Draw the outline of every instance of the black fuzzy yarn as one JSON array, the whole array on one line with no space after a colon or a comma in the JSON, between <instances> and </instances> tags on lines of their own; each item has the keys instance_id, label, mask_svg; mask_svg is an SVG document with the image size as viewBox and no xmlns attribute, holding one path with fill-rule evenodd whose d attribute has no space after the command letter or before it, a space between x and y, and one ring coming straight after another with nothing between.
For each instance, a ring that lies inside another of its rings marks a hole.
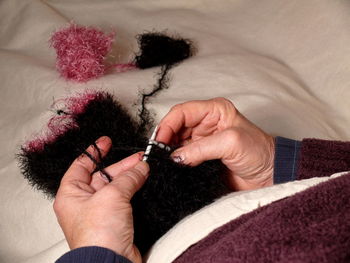
<instances>
[{"instance_id":1,"label":"black fuzzy yarn","mask_svg":"<svg viewBox=\"0 0 350 263\"><path fill-rule=\"evenodd\" d=\"M21 152L18 156L20 161L22 173L35 188L42 191L50 197L54 197L59 187L60 182L63 175L74 159L84 152L86 148L94 142L98 138L105 135L110 137L113 141L113 146L108 156L104 158L103 163L107 165L111 164L128 156L132 153L143 150L146 147L147 139L143 130L138 129L138 125L134 122L123 108L113 98L110 94L101 92L97 94L96 98L87 104L83 113L72 116L73 122L64 134L57 137L54 142L49 142L45 143L43 150L33 150L22 147Z\"/></svg>"},{"instance_id":2,"label":"black fuzzy yarn","mask_svg":"<svg viewBox=\"0 0 350 263\"><path fill-rule=\"evenodd\" d=\"M141 108L139 115L141 120L140 127L144 129L152 125L150 113L146 109L145 105L147 104L149 98L155 96L160 91L168 88L168 72L174 65L192 56L195 52L195 48L190 40L177 37L170 37L162 33L152 32L154 33L146 33L137 36L140 51L138 55L136 55L135 60L136 66L142 69L158 66L162 66L159 75L159 77L152 91L148 93L142 93L141 104Z\"/></svg>"},{"instance_id":3,"label":"black fuzzy yarn","mask_svg":"<svg viewBox=\"0 0 350 263\"><path fill-rule=\"evenodd\" d=\"M153 124L153 120L149 111L147 110L146 105L148 102L149 98L153 97L160 91L168 88L168 70L169 70L171 66L169 65L164 65L166 66L162 66L161 72L156 84L155 84L153 89L151 92L147 93L142 93L141 96L141 108L139 112L140 122L140 128L143 129L150 129L150 128Z\"/></svg>"},{"instance_id":4,"label":"black fuzzy yarn","mask_svg":"<svg viewBox=\"0 0 350 263\"><path fill-rule=\"evenodd\" d=\"M155 147L153 147L148 162L150 166L150 176L141 190L135 194L132 200L133 214L134 212L135 243L142 255L163 235L178 222L186 216L213 202L216 199L230 192L224 182L225 173L225 169L220 161L208 161L196 167L185 166L174 163L169 157L170 153Z\"/></svg>"},{"instance_id":5,"label":"black fuzzy yarn","mask_svg":"<svg viewBox=\"0 0 350 263\"><path fill-rule=\"evenodd\" d=\"M225 169L219 161L206 162L197 167L182 166L173 162L169 157L170 153L153 146L148 162L150 166L150 175L147 181L140 191L136 193L132 200L135 232L135 244L143 255L150 248L152 244L181 219L215 200L230 191L224 182ZM102 163L104 167L116 162L140 150L144 150L148 142L145 129L140 129L138 125L116 101L109 94L100 92L95 99L89 102L83 112L73 117L75 123L63 134L58 137L55 141L46 143L43 149L35 151L23 147L19 155L20 165L23 174L30 184L53 198L58 190L61 178L72 162L77 157L100 136L107 135L112 139L113 145L108 155L104 158Z\"/></svg>"},{"instance_id":6,"label":"black fuzzy yarn","mask_svg":"<svg viewBox=\"0 0 350 263\"><path fill-rule=\"evenodd\" d=\"M137 37L140 49L139 53L135 58L135 62L136 66L142 69L158 66L168 65L172 65L181 61L188 58L193 55L194 49L191 41L186 39L180 38L170 37L164 34L160 33L146 33L140 35Z\"/></svg>"}]
</instances>

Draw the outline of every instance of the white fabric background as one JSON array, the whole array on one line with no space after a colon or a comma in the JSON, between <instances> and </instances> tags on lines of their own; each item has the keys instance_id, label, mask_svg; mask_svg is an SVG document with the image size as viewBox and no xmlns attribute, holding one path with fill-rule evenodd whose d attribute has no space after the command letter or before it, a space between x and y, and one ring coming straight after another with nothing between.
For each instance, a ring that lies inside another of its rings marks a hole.
<instances>
[{"instance_id":1,"label":"white fabric background","mask_svg":"<svg viewBox=\"0 0 350 263\"><path fill-rule=\"evenodd\" d=\"M68 248L61 241L63 237L52 210L52 202L45 199L41 193L32 190L20 174L15 158L21 144L41 128L51 115L49 108L54 98L58 98L87 88L107 90L116 95L122 104L134 115L138 109L133 105L137 100L139 91L152 88L159 68L116 74L111 74L85 84L67 82L59 77L55 68L55 52L48 47L48 40L52 32L73 20L78 24L95 26L107 31L113 28L117 34L113 53L120 63L129 61L137 50L135 35L152 30L161 31L167 29L168 33L175 33L194 40L198 48L197 55L171 70L171 87L153 99L150 106L160 119L174 104L193 99L204 99L221 96L231 99L241 112L267 132L293 138L314 137L329 139L350 140L350 110L349 106L350 91L348 87L350 83L350 2L343 0L292 0L288 1L270 0L255 1L251 0L180 0L176 1L106 0L43 1L35 0L0 0L0 133L0 262L21 262L45 251L52 257L43 262L51 261Z\"/></svg>"}]
</instances>

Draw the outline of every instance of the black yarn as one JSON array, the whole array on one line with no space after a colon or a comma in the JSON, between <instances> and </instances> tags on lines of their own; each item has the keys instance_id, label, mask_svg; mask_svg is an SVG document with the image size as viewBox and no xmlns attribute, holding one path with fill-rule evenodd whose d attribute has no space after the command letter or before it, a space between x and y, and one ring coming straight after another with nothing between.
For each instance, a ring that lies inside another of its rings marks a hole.
<instances>
[{"instance_id":1,"label":"black yarn","mask_svg":"<svg viewBox=\"0 0 350 263\"><path fill-rule=\"evenodd\" d=\"M141 110L139 114L141 121L140 127L147 128L146 124L152 125L151 117L145 106L148 102L149 98L156 95L160 91L168 88L168 72L175 64L180 62L183 60L188 58L194 54L195 49L190 40L181 38L170 37L162 33L147 33L137 36L139 46L140 50L138 55L136 55L135 60L136 66L142 69L158 66L162 66L157 83L151 92L142 94L141 103Z\"/></svg>"},{"instance_id":2,"label":"black yarn","mask_svg":"<svg viewBox=\"0 0 350 263\"><path fill-rule=\"evenodd\" d=\"M169 70L171 67L171 65L163 65L160 73L160 77L158 79L157 84L155 84L154 88L151 92L147 93L143 93L141 94L142 98L141 99L141 110L139 111L140 123L140 128L146 129L153 125L153 120L151 116L150 117L150 112L147 110L146 105L148 102L149 98L153 97L154 96L160 91L168 88L168 79L167 74Z\"/></svg>"},{"instance_id":3,"label":"black yarn","mask_svg":"<svg viewBox=\"0 0 350 263\"><path fill-rule=\"evenodd\" d=\"M84 150L83 154L84 154L92 161L93 161L96 167L92 173L92 174L98 171L100 171L108 180L110 182L112 181L112 177L104 170L105 165L103 164L104 162L102 156L101 150L98 147L96 143L97 142L93 142L92 144L97 152L98 154L98 160L95 159L90 153L85 150Z\"/></svg>"},{"instance_id":4,"label":"black yarn","mask_svg":"<svg viewBox=\"0 0 350 263\"><path fill-rule=\"evenodd\" d=\"M139 46L140 50L138 55L136 55L135 60L136 66L142 69L158 66L169 65L173 65L183 60L188 58L194 54L194 49L191 41L187 39L172 37L170 37L162 33L152 32L154 33L147 33L137 36Z\"/></svg>"},{"instance_id":5,"label":"black yarn","mask_svg":"<svg viewBox=\"0 0 350 263\"><path fill-rule=\"evenodd\" d=\"M62 177L72 162L76 158L99 137L105 135L111 137L113 144L111 150L103 160L95 160L102 165L101 169L126 157L140 150L144 150L148 142L146 135L146 130L140 127L111 95L100 91L96 98L88 103L83 113L72 115L74 122L68 130L54 141L46 143L42 150L37 150L22 148L18 156L22 173L32 186L42 191L50 197L54 197L57 191ZM219 161L206 162L197 167L189 167L174 163L169 157L170 153L156 147L153 147L148 160L150 167L150 175L147 181L140 191L136 193L132 200L135 232L135 244L144 255L152 244L164 234L175 224L184 217L212 202L217 198L229 192L228 188L224 182L225 169Z\"/></svg>"},{"instance_id":6,"label":"black yarn","mask_svg":"<svg viewBox=\"0 0 350 263\"><path fill-rule=\"evenodd\" d=\"M219 161L210 161L196 167L185 166L174 163L169 157L169 152L153 146L148 161L151 173L142 190L136 193L131 202L133 209L135 234L134 239L136 245L142 254L146 253L151 246L174 225L186 216L213 202L215 199L228 193L229 191L224 182L225 169Z\"/></svg>"},{"instance_id":7,"label":"black yarn","mask_svg":"<svg viewBox=\"0 0 350 263\"><path fill-rule=\"evenodd\" d=\"M72 161L85 151L86 148L90 145L98 138L105 135L113 139L113 146L109 155L103 159L103 165L107 166L130 155L130 152L135 152L135 148L140 150L145 148L147 139L144 133L146 131L138 129L138 125L134 122L123 108L115 101L111 95L102 92L97 94L96 98L88 103L83 113L76 115L72 114L73 124L67 125L67 131L60 136L58 136L54 142L45 144L42 150L36 151L22 147L19 157L23 174L35 188L42 191L52 198L57 193L61 178L70 165Z\"/></svg>"}]
</instances>

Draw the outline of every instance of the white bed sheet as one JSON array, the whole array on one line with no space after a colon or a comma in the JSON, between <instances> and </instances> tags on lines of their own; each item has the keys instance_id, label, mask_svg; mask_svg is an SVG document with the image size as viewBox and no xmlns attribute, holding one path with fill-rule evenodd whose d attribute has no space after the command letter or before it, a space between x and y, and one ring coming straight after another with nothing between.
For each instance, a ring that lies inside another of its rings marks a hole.
<instances>
[{"instance_id":1,"label":"white bed sheet","mask_svg":"<svg viewBox=\"0 0 350 263\"><path fill-rule=\"evenodd\" d=\"M119 62L128 62L137 50L135 35L152 30L161 31L166 30L194 40L198 48L196 56L184 62L172 70L170 88L152 99L150 107L157 114L155 119L160 119L174 104L193 99L204 99L221 96L231 99L246 116L268 132L293 138L314 137L329 139L350 140L350 109L349 105L350 63L350 2L341 0L292 0L288 1L270 0L259 1L247 0L177 0L148 1L134 0L113 1L109 0L42 1L36 0L0 0L0 114L0 146L2 150L0 156L0 262L22 262L38 255L49 255L53 258L67 248L52 210L52 202L44 198L42 194L31 189L20 174L15 158L21 144L42 127L51 115L49 108L53 99L88 88L110 91L135 115L138 109L132 105L137 102L139 90L151 89L159 69L137 70L119 74L111 74L85 84L68 82L59 77L55 67L55 53L48 45L48 40L52 32L73 20L79 24L97 26L104 30L115 29L117 34L113 52Z\"/></svg>"}]
</instances>

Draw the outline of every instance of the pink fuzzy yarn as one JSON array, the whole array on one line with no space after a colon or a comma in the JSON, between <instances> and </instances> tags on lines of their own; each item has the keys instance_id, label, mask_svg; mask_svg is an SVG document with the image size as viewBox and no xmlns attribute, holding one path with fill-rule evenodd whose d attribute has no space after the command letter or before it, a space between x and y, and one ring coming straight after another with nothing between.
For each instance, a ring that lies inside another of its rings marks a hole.
<instances>
[{"instance_id":1,"label":"pink fuzzy yarn","mask_svg":"<svg viewBox=\"0 0 350 263\"><path fill-rule=\"evenodd\" d=\"M138 67L133 63L128 63L124 64L117 64L113 66L116 72L119 73L125 72L131 70L135 69Z\"/></svg>"},{"instance_id":2,"label":"pink fuzzy yarn","mask_svg":"<svg viewBox=\"0 0 350 263\"><path fill-rule=\"evenodd\" d=\"M89 90L85 92L77 95L62 99L56 100L51 107L54 108L56 104L62 104L63 109L58 113L53 116L49 121L47 125L47 129L41 134L37 134L32 140L25 143L24 145L24 149L29 152L42 151L46 143L47 144L53 142L62 134L72 127L76 127L73 117L83 112L90 101L95 99L99 94L98 92L91 90L90 92Z\"/></svg>"},{"instance_id":3,"label":"pink fuzzy yarn","mask_svg":"<svg viewBox=\"0 0 350 263\"><path fill-rule=\"evenodd\" d=\"M80 82L85 82L103 75L107 69L106 65L103 64L106 56L111 49L112 44L114 40L115 33L113 32L108 35L92 27L79 26L75 24L71 24L67 27L55 32L50 39L50 45L56 49L57 56L56 67L62 76L67 79L71 79Z\"/></svg>"}]
</instances>

